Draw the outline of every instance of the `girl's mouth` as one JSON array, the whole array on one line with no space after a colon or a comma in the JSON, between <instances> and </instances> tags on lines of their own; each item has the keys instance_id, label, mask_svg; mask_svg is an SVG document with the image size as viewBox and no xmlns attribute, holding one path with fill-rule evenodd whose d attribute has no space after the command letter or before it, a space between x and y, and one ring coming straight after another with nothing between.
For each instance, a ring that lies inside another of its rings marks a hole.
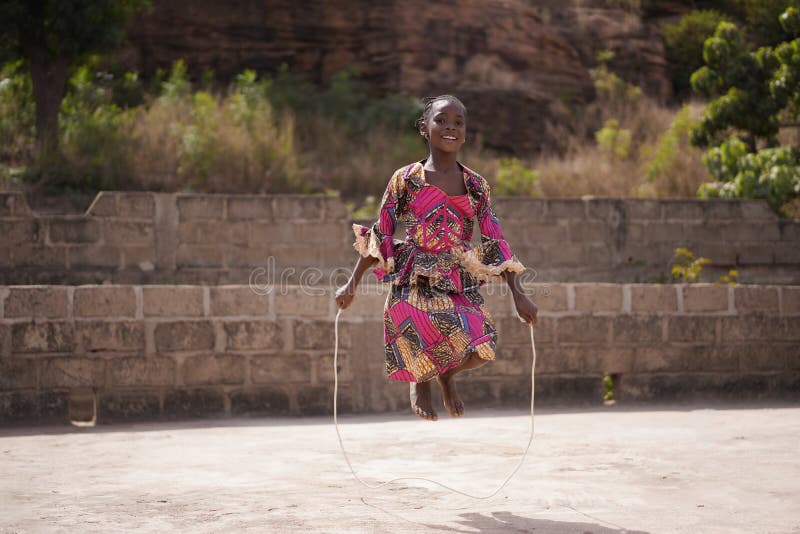
<instances>
[{"instance_id":1,"label":"girl's mouth","mask_svg":"<svg viewBox=\"0 0 800 534\"><path fill-rule=\"evenodd\" d=\"M453 141L457 140L458 139L454 136L448 136L446 135L441 137L446 140Z\"/></svg>"}]
</instances>

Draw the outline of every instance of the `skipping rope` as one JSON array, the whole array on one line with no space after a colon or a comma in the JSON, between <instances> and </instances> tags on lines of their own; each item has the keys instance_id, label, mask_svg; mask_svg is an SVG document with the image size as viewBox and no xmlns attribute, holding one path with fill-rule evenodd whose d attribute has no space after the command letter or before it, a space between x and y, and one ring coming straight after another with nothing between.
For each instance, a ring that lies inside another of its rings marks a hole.
<instances>
[{"instance_id":1,"label":"skipping rope","mask_svg":"<svg viewBox=\"0 0 800 534\"><path fill-rule=\"evenodd\" d=\"M342 308L338 309L335 320L335 349L333 362L334 378L333 419L341 451L348 466L355 479L368 488L373 489L378 489L393 482L403 480L419 480L432 483L450 491L475 499L489 499L501 491L522 466L532 443L534 432L534 396L535 390L534 377L536 358L536 353L534 339L533 325L529 325L532 351L531 380L530 435L525 449L516 466L501 484L492 492L484 496L471 494L451 487L437 481L422 477L398 477L378 484L372 485L361 479L356 473L349 459L343 444L337 421L338 373L338 323Z\"/></svg>"}]
</instances>

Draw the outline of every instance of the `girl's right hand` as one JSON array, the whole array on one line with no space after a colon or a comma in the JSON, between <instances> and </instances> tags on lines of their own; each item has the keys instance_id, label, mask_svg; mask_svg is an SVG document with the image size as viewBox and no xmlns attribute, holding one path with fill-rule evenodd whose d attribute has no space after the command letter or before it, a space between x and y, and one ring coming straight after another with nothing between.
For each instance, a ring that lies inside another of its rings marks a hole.
<instances>
[{"instance_id":1,"label":"girl's right hand","mask_svg":"<svg viewBox=\"0 0 800 534\"><path fill-rule=\"evenodd\" d=\"M345 285L339 288L335 293L335 299L338 307L342 310L348 308L351 304L355 296L355 288L351 281Z\"/></svg>"}]
</instances>

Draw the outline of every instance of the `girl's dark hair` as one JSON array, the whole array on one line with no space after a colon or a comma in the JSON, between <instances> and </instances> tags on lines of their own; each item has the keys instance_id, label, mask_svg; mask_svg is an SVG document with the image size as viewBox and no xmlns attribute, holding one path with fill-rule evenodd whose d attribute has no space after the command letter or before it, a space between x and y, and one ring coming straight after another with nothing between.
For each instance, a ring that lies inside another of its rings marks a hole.
<instances>
[{"instance_id":1,"label":"girl's dark hair","mask_svg":"<svg viewBox=\"0 0 800 534\"><path fill-rule=\"evenodd\" d=\"M428 118L434 102L441 100L445 100L451 103L461 106L466 114L466 108L462 102L456 97L452 95L441 95L433 97L424 97L422 100L424 107L422 114L416 119L415 125L418 131L421 126Z\"/></svg>"}]
</instances>

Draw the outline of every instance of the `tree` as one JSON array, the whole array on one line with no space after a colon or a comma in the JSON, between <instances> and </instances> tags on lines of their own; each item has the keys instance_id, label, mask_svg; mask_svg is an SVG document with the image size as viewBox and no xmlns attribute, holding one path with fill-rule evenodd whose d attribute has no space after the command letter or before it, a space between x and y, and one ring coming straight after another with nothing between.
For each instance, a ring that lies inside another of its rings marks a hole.
<instances>
[{"instance_id":1,"label":"tree","mask_svg":"<svg viewBox=\"0 0 800 534\"><path fill-rule=\"evenodd\" d=\"M132 12L145 6L147 0L1 0L0 5L0 61L23 59L30 71L36 110L36 142L40 154L47 154L58 150L58 114L71 68L86 55L105 51L116 45L121 40L125 21Z\"/></svg>"},{"instance_id":2,"label":"tree","mask_svg":"<svg viewBox=\"0 0 800 534\"><path fill-rule=\"evenodd\" d=\"M690 133L690 141L694 146L711 147L702 159L716 181L703 184L698 192L701 197L729 197L764 198L778 211L800 196L800 147L780 146L777 138L780 128L800 127L800 36L800 10L790 7L777 18L783 32L793 40L779 43L776 48L765 45L752 52L742 33L735 25L725 22L720 23L713 36L705 41L703 53L706 64L691 76L691 85L696 92L713 99L707 106L703 119Z\"/></svg>"}]
</instances>

